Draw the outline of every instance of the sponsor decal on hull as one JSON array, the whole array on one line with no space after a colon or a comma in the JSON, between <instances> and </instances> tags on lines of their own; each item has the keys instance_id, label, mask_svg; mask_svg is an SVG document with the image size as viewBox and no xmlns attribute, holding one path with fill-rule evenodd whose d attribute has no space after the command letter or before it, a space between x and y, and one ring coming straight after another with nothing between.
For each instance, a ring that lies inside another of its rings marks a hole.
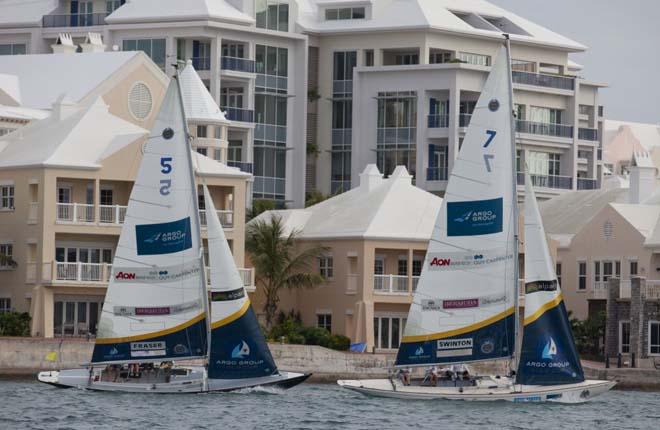
<instances>
[{"instance_id":1,"label":"sponsor decal on hull","mask_svg":"<svg viewBox=\"0 0 660 430\"><path fill-rule=\"evenodd\" d=\"M497 198L495 199L474 201L456 202L448 202L446 207L447 209L447 236L472 236L498 233L503 231L503 198Z\"/></svg>"},{"instance_id":2,"label":"sponsor decal on hull","mask_svg":"<svg viewBox=\"0 0 660 430\"><path fill-rule=\"evenodd\" d=\"M166 223L135 225L137 249L137 255L158 255L174 253L183 251L192 247L191 229L190 216L179 220Z\"/></svg>"},{"instance_id":3,"label":"sponsor decal on hull","mask_svg":"<svg viewBox=\"0 0 660 430\"><path fill-rule=\"evenodd\" d=\"M460 339L455 339L437 340L437 347L436 356L439 357L467 356L472 355L473 345L473 338L464 338Z\"/></svg>"},{"instance_id":4,"label":"sponsor decal on hull","mask_svg":"<svg viewBox=\"0 0 660 430\"><path fill-rule=\"evenodd\" d=\"M131 357L154 357L166 355L166 341L156 341L154 342L130 342L130 349Z\"/></svg>"}]
</instances>

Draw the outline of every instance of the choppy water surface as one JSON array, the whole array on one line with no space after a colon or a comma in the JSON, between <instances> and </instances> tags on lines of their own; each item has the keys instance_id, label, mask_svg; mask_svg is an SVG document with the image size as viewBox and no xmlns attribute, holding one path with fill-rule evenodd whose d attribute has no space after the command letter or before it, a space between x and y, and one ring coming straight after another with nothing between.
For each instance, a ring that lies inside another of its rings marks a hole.
<instances>
[{"instance_id":1,"label":"choppy water surface","mask_svg":"<svg viewBox=\"0 0 660 430\"><path fill-rule=\"evenodd\" d=\"M21 380L0 380L0 429L133 429L239 429L243 430L263 428L304 429L408 429L416 428L455 429L481 428L486 429L660 429L660 393L612 391L584 405L478 403L439 401L405 401L364 397L332 385L304 384L286 392L263 390L224 394L186 395L140 395L88 392L72 389L62 390L25 379Z\"/></svg>"}]
</instances>

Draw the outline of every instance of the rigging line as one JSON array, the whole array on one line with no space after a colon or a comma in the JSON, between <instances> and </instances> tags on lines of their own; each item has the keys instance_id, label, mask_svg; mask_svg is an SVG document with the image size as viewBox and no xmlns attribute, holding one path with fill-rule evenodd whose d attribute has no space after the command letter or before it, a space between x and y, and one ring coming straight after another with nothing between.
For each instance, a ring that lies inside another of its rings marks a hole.
<instances>
[{"instance_id":1,"label":"rigging line","mask_svg":"<svg viewBox=\"0 0 660 430\"><path fill-rule=\"evenodd\" d=\"M466 181L479 184L488 186L492 185L492 183L483 181L480 181L475 179L462 176L454 173L450 175L450 178L454 178L454 177L465 180Z\"/></svg>"},{"instance_id":2,"label":"rigging line","mask_svg":"<svg viewBox=\"0 0 660 430\"><path fill-rule=\"evenodd\" d=\"M131 198L130 200L129 198L129 204L131 201L159 207L168 208L168 209L172 208L172 205L162 204L150 202L142 200L136 199Z\"/></svg>"}]
</instances>

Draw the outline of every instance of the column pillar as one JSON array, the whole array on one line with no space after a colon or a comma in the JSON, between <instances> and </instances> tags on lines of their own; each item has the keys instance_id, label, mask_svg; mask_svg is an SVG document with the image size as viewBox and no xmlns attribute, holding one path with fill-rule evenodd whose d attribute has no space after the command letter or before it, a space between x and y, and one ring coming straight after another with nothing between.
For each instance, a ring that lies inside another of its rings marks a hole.
<instances>
[{"instance_id":1,"label":"column pillar","mask_svg":"<svg viewBox=\"0 0 660 430\"><path fill-rule=\"evenodd\" d=\"M413 279L412 276L413 276L412 272L413 252L412 248L408 248L407 263L407 284L408 294L412 294Z\"/></svg>"},{"instance_id":2,"label":"column pillar","mask_svg":"<svg viewBox=\"0 0 660 430\"><path fill-rule=\"evenodd\" d=\"M94 221L97 225L100 221L100 180L99 178L95 178L94 183Z\"/></svg>"},{"instance_id":3,"label":"column pillar","mask_svg":"<svg viewBox=\"0 0 660 430\"><path fill-rule=\"evenodd\" d=\"M630 352L636 354L636 360L638 360L644 356L644 347L645 342L644 333L644 298L641 292L645 289L646 279L641 277L632 277L631 280L630 317Z\"/></svg>"},{"instance_id":4,"label":"column pillar","mask_svg":"<svg viewBox=\"0 0 660 430\"><path fill-rule=\"evenodd\" d=\"M619 319L618 304L617 300L620 286L620 280L617 278L610 278L607 287L606 316L605 345L605 357L615 357L618 352L618 331Z\"/></svg>"}]
</instances>

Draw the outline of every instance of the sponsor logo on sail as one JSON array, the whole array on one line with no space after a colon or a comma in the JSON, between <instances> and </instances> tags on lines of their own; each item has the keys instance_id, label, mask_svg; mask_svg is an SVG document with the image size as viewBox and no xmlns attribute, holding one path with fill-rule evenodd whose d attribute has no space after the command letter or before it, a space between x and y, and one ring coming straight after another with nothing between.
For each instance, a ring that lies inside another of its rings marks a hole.
<instances>
[{"instance_id":1,"label":"sponsor logo on sail","mask_svg":"<svg viewBox=\"0 0 660 430\"><path fill-rule=\"evenodd\" d=\"M119 354L118 348L114 347L110 349L108 353L110 356L114 356Z\"/></svg>"},{"instance_id":2,"label":"sponsor logo on sail","mask_svg":"<svg viewBox=\"0 0 660 430\"><path fill-rule=\"evenodd\" d=\"M424 354L424 350L422 346L421 346L417 348L415 352L415 356L420 356Z\"/></svg>"},{"instance_id":3,"label":"sponsor logo on sail","mask_svg":"<svg viewBox=\"0 0 660 430\"><path fill-rule=\"evenodd\" d=\"M460 202L447 202L447 236L469 236L491 234L501 232L503 223L502 218L503 198L496 198L496 199Z\"/></svg>"},{"instance_id":4,"label":"sponsor logo on sail","mask_svg":"<svg viewBox=\"0 0 660 430\"><path fill-rule=\"evenodd\" d=\"M429 270L434 271L468 270L476 268L480 268L505 261L513 259L513 253L502 251L494 250L492 251L483 251L477 254L473 252L453 253L430 253L427 257L428 266Z\"/></svg>"},{"instance_id":5,"label":"sponsor logo on sail","mask_svg":"<svg viewBox=\"0 0 660 430\"><path fill-rule=\"evenodd\" d=\"M168 254L182 251L192 247L190 218L188 217L179 220L166 223L135 225L137 250L137 255L153 255Z\"/></svg>"},{"instance_id":6,"label":"sponsor logo on sail","mask_svg":"<svg viewBox=\"0 0 660 430\"><path fill-rule=\"evenodd\" d=\"M183 355L188 353L190 351L189 350L185 345L181 344L178 344L174 346L173 350L174 354L179 355Z\"/></svg>"},{"instance_id":7,"label":"sponsor logo on sail","mask_svg":"<svg viewBox=\"0 0 660 430\"><path fill-rule=\"evenodd\" d=\"M155 341L151 342L130 342L131 357L150 357L166 355L166 341Z\"/></svg>"},{"instance_id":8,"label":"sponsor logo on sail","mask_svg":"<svg viewBox=\"0 0 660 430\"><path fill-rule=\"evenodd\" d=\"M542 358L545 360L552 360L556 357L557 353L557 349L556 344L554 341L551 337L545 346L542 352Z\"/></svg>"},{"instance_id":9,"label":"sponsor logo on sail","mask_svg":"<svg viewBox=\"0 0 660 430\"><path fill-rule=\"evenodd\" d=\"M422 299L422 303L421 301L423 311L438 311L442 309L441 300L431 299Z\"/></svg>"},{"instance_id":10,"label":"sponsor logo on sail","mask_svg":"<svg viewBox=\"0 0 660 430\"><path fill-rule=\"evenodd\" d=\"M192 277L201 275L201 266L199 260L193 260L186 263L174 266L169 266L157 268L131 267L119 267L113 268L114 278L115 282L136 281L140 283L152 283L175 282L184 280Z\"/></svg>"},{"instance_id":11,"label":"sponsor logo on sail","mask_svg":"<svg viewBox=\"0 0 660 430\"><path fill-rule=\"evenodd\" d=\"M493 340L489 338L482 341L480 348L480 350L482 353L487 355L492 353L493 352L495 348L495 344Z\"/></svg>"},{"instance_id":12,"label":"sponsor logo on sail","mask_svg":"<svg viewBox=\"0 0 660 430\"><path fill-rule=\"evenodd\" d=\"M136 278L136 274L135 273L123 272L121 271L117 273L116 272L115 279L120 280L133 280Z\"/></svg>"},{"instance_id":13,"label":"sponsor logo on sail","mask_svg":"<svg viewBox=\"0 0 660 430\"><path fill-rule=\"evenodd\" d=\"M444 300L442 301L442 305L443 309L455 309L472 308L479 307L479 299L475 298L470 299Z\"/></svg>"},{"instance_id":14,"label":"sponsor logo on sail","mask_svg":"<svg viewBox=\"0 0 660 430\"><path fill-rule=\"evenodd\" d=\"M134 310L134 315L139 316L167 315L171 314L171 307L135 307Z\"/></svg>"},{"instance_id":15,"label":"sponsor logo on sail","mask_svg":"<svg viewBox=\"0 0 660 430\"><path fill-rule=\"evenodd\" d=\"M525 366L541 369L547 368L562 369L567 369L571 367L571 363L568 361L560 358L559 350L553 338L551 336L547 341L542 343L539 349L541 360L535 361L526 361ZM574 371L572 375L576 375Z\"/></svg>"},{"instance_id":16,"label":"sponsor logo on sail","mask_svg":"<svg viewBox=\"0 0 660 430\"><path fill-rule=\"evenodd\" d=\"M431 267L440 266L448 266L452 263L450 258L440 258L434 257L436 258L433 258L430 264Z\"/></svg>"},{"instance_id":17,"label":"sponsor logo on sail","mask_svg":"<svg viewBox=\"0 0 660 430\"><path fill-rule=\"evenodd\" d=\"M250 354L250 349L248 344L243 340L241 343L235 346L230 356L234 359L242 359L248 357Z\"/></svg>"},{"instance_id":18,"label":"sponsor logo on sail","mask_svg":"<svg viewBox=\"0 0 660 430\"><path fill-rule=\"evenodd\" d=\"M473 338L461 338L459 339L445 339L437 341L437 349L436 353L437 357L446 357L465 356L472 355L473 345Z\"/></svg>"}]
</instances>

